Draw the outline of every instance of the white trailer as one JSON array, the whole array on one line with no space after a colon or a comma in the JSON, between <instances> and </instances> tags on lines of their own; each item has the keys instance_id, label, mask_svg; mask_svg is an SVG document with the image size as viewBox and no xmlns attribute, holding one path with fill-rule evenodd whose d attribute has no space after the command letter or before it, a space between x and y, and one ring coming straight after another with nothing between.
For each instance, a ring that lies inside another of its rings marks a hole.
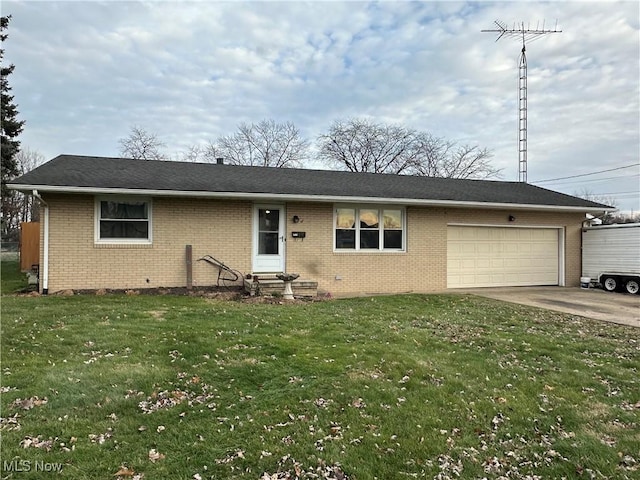
<instances>
[{"instance_id":1,"label":"white trailer","mask_svg":"<svg viewBox=\"0 0 640 480\"><path fill-rule=\"evenodd\" d=\"M640 291L640 223L606 225L582 228L582 271L583 279L590 278L591 283L601 285L606 291L614 291L624 289L629 293L636 294Z\"/></svg>"}]
</instances>

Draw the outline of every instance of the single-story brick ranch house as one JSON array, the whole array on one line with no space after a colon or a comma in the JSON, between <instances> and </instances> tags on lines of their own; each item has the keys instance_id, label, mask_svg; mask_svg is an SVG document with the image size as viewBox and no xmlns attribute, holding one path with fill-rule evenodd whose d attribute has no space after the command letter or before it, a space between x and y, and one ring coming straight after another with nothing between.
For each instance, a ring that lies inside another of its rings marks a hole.
<instances>
[{"instance_id":1,"label":"single-story brick ranch house","mask_svg":"<svg viewBox=\"0 0 640 480\"><path fill-rule=\"evenodd\" d=\"M210 265L195 260L209 254L245 275L258 275L282 272L299 273L301 279L317 282L318 291L340 296L379 293L429 292L468 287L551 285L578 286L581 269L581 229L586 213L602 213L611 207L519 182L468 180L315 170L209 164L61 155L13 181L9 187L38 197L42 201L40 256L40 290L46 293L69 289L126 289L186 286L188 273L193 286L215 285L216 276ZM188 266L186 245L192 249L193 260Z\"/></svg>"}]
</instances>

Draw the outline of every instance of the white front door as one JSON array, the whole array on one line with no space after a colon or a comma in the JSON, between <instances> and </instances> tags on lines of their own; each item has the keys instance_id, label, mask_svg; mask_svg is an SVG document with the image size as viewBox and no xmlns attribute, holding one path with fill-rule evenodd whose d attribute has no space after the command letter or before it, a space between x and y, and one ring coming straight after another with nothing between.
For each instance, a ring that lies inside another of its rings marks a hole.
<instances>
[{"instance_id":1,"label":"white front door","mask_svg":"<svg viewBox=\"0 0 640 480\"><path fill-rule=\"evenodd\" d=\"M272 205L257 205L254 207L253 230L253 272L261 273L272 272L284 272L285 246L286 237L285 234L285 213L284 206Z\"/></svg>"}]
</instances>

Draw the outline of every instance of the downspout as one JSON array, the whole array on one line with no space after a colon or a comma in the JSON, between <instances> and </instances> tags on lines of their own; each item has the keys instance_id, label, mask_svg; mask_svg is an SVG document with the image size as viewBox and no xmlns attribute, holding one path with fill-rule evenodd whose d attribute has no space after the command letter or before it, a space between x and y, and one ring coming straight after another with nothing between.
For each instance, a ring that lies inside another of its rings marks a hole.
<instances>
[{"instance_id":1,"label":"downspout","mask_svg":"<svg viewBox=\"0 0 640 480\"><path fill-rule=\"evenodd\" d=\"M43 235L44 239L43 252L43 263L41 272L42 280L42 293L47 296L48 292L48 281L49 247L49 205L45 202L36 189L34 189L31 194L40 201L44 208L43 216L44 230Z\"/></svg>"}]
</instances>

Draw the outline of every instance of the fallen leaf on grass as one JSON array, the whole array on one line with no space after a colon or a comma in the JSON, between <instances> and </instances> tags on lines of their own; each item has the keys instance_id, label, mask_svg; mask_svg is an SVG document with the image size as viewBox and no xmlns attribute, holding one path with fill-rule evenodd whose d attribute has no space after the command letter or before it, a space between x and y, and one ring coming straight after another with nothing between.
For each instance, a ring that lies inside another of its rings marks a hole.
<instances>
[{"instance_id":1,"label":"fallen leaf on grass","mask_svg":"<svg viewBox=\"0 0 640 480\"><path fill-rule=\"evenodd\" d=\"M328 480L349 480L350 477L344 472L339 464L327 465L322 461L319 462L317 467L305 467L302 463L295 460L289 455L285 455L278 463L278 468L277 472L273 473L264 472L259 480L290 480L318 478Z\"/></svg>"},{"instance_id":2,"label":"fallen leaf on grass","mask_svg":"<svg viewBox=\"0 0 640 480\"><path fill-rule=\"evenodd\" d=\"M11 403L9 407L16 408L20 408L24 410L29 410L35 407L47 404L48 401L47 396L41 399L37 396L26 399L18 398Z\"/></svg>"},{"instance_id":3,"label":"fallen leaf on grass","mask_svg":"<svg viewBox=\"0 0 640 480\"><path fill-rule=\"evenodd\" d=\"M227 464L233 462L235 459L240 458L245 458L244 455L245 452L242 450L238 450L234 452L229 454L224 458L215 460L216 464Z\"/></svg>"},{"instance_id":4,"label":"fallen leaf on grass","mask_svg":"<svg viewBox=\"0 0 640 480\"><path fill-rule=\"evenodd\" d=\"M98 434L89 434L89 439L91 443L104 444L106 440L111 438L113 435L113 430L109 427L106 432L102 434L96 435Z\"/></svg>"},{"instance_id":5,"label":"fallen leaf on grass","mask_svg":"<svg viewBox=\"0 0 640 480\"><path fill-rule=\"evenodd\" d=\"M17 413L10 417L0 417L0 430L17 431L21 429L21 426L19 422L19 417L18 413Z\"/></svg>"},{"instance_id":6,"label":"fallen leaf on grass","mask_svg":"<svg viewBox=\"0 0 640 480\"><path fill-rule=\"evenodd\" d=\"M25 449L30 447L37 448L45 449L47 451L51 451L55 441L58 438L50 438L46 440L41 439L41 436L33 437L27 436L20 442L20 446L21 446Z\"/></svg>"},{"instance_id":7,"label":"fallen leaf on grass","mask_svg":"<svg viewBox=\"0 0 640 480\"><path fill-rule=\"evenodd\" d=\"M151 449L150 451L149 449L148 457L150 461L154 463L159 460L165 459L165 455L156 451L155 449Z\"/></svg>"},{"instance_id":8,"label":"fallen leaf on grass","mask_svg":"<svg viewBox=\"0 0 640 480\"><path fill-rule=\"evenodd\" d=\"M635 404L631 404L627 401L623 401L619 407L626 411L631 411L635 409L640 409L640 401L636 402Z\"/></svg>"},{"instance_id":9,"label":"fallen leaf on grass","mask_svg":"<svg viewBox=\"0 0 640 480\"><path fill-rule=\"evenodd\" d=\"M500 425L505 422L505 418L502 413L498 413L498 414L494 416L491 422L493 430L497 430Z\"/></svg>"},{"instance_id":10,"label":"fallen leaf on grass","mask_svg":"<svg viewBox=\"0 0 640 480\"><path fill-rule=\"evenodd\" d=\"M459 478L464 468L461 459L456 459L446 454L441 454L438 458L440 472L436 478L441 478L446 479L455 478Z\"/></svg>"},{"instance_id":11,"label":"fallen leaf on grass","mask_svg":"<svg viewBox=\"0 0 640 480\"><path fill-rule=\"evenodd\" d=\"M497 457L493 456L485 461L484 464L484 469L485 473L498 473L503 467L503 466L500 461Z\"/></svg>"},{"instance_id":12,"label":"fallen leaf on grass","mask_svg":"<svg viewBox=\"0 0 640 480\"><path fill-rule=\"evenodd\" d=\"M630 471L636 471L639 467L638 462L635 458L630 455L623 455L620 451L618 456L622 458L619 463L619 468Z\"/></svg>"},{"instance_id":13,"label":"fallen leaf on grass","mask_svg":"<svg viewBox=\"0 0 640 480\"><path fill-rule=\"evenodd\" d=\"M121 466L118 472L117 472L112 476L131 476L131 477L135 475L135 471L124 466Z\"/></svg>"},{"instance_id":14,"label":"fallen leaf on grass","mask_svg":"<svg viewBox=\"0 0 640 480\"><path fill-rule=\"evenodd\" d=\"M124 397L126 399L127 399L139 396L144 396L144 392L135 390L128 389Z\"/></svg>"},{"instance_id":15,"label":"fallen leaf on grass","mask_svg":"<svg viewBox=\"0 0 640 480\"><path fill-rule=\"evenodd\" d=\"M325 399L321 397L317 399L313 402L315 406L319 408L326 409L330 406L329 405L333 403L333 399Z\"/></svg>"}]
</instances>

